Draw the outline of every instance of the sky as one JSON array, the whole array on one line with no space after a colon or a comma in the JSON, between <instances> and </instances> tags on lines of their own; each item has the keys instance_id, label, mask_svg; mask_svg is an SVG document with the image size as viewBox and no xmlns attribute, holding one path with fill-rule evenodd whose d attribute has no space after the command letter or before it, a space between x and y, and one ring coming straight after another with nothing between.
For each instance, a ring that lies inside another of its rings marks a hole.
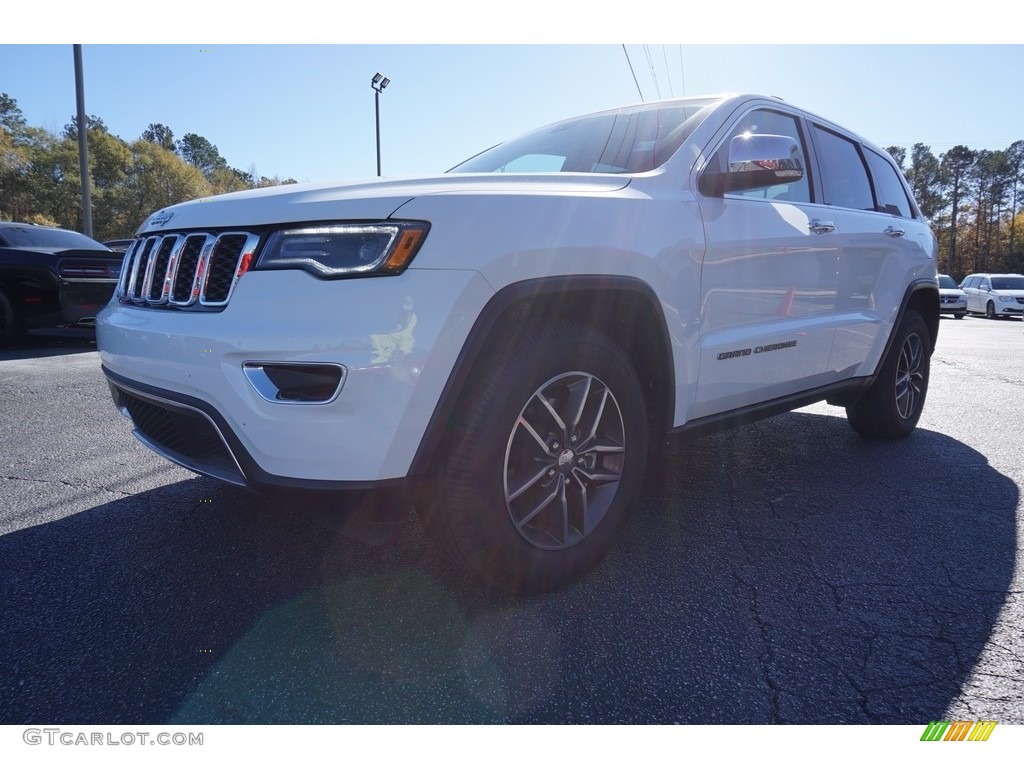
<instances>
[{"instance_id":1,"label":"sky","mask_svg":"<svg viewBox=\"0 0 1024 768\"><path fill-rule=\"evenodd\" d=\"M380 97L382 174L389 177L440 173L491 145L558 119L641 101L724 92L770 93L840 124L881 146L927 144L937 156L958 143L977 149L1002 149L1024 137L1024 100L1018 95L1024 48L1020 43L978 44L989 36L998 39L1000 24L951 32L937 27L916 41L879 39L878 28L909 28L893 11L885 11L888 24L864 30L811 4L786 2L787 17L762 21L731 10L722 20L691 19L671 42L642 43L665 36L672 19L655 15L659 4L631 3L632 14L575 24L576 32L551 36L551 29L572 29L574 3L524 1L508 6L488 6L486 20L445 22L457 18L456 5L403 6L346 11L328 19L305 0L264 8L289 9L241 19L211 10L203 26L214 39L192 41L197 27L188 14L204 6L187 0L151 19L139 19L134 4L111 2L101 29L74 25L72 17L33 40L12 23L0 30L0 90L16 100L28 123L59 133L76 110L72 42L83 44L86 113L101 117L111 132L128 141L136 140L150 123L163 123L178 137L195 132L213 142L230 166L260 175L310 181L367 178L376 174L374 93L369 84L376 71L392 80ZM821 17L821 29L847 29L855 43L803 45L786 18ZM931 44L935 40L972 40L972 45ZM770 37L784 41L777 45L754 44ZM625 44L608 39L609 35L637 41ZM780 34L758 34L759 29L778 29Z\"/></svg>"}]
</instances>

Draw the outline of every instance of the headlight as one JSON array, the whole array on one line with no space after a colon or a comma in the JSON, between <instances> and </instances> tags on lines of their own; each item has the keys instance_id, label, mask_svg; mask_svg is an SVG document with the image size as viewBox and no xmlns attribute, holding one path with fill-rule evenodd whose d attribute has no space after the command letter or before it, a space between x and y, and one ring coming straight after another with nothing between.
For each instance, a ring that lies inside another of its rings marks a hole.
<instances>
[{"instance_id":1,"label":"headlight","mask_svg":"<svg viewBox=\"0 0 1024 768\"><path fill-rule=\"evenodd\" d=\"M429 228L426 222L386 222L373 223L345 223L313 225L277 231L270 237L256 267L264 269L302 269L321 277L329 278L362 276L369 274L398 274L406 268L423 242Z\"/></svg>"},{"instance_id":2,"label":"headlight","mask_svg":"<svg viewBox=\"0 0 1024 768\"><path fill-rule=\"evenodd\" d=\"M1016 303L1016 297L1010 296L998 296L999 302L1010 303Z\"/></svg>"}]
</instances>

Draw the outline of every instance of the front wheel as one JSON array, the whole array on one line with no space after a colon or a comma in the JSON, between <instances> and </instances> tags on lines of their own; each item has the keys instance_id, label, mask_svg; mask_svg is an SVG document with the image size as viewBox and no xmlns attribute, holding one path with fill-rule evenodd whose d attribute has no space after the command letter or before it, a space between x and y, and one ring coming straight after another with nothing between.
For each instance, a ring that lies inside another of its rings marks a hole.
<instances>
[{"instance_id":1,"label":"front wheel","mask_svg":"<svg viewBox=\"0 0 1024 768\"><path fill-rule=\"evenodd\" d=\"M921 315L915 310L908 310L898 328L896 337L877 379L864 395L846 409L849 423L862 436L889 439L906 437L913 431L920 417L926 397L930 368L930 333Z\"/></svg>"},{"instance_id":2,"label":"front wheel","mask_svg":"<svg viewBox=\"0 0 1024 768\"><path fill-rule=\"evenodd\" d=\"M957 320L961 320L965 317L965 313L956 313L955 315L955 319Z\"/></svg>"},{"instance_id":3,"label":"front wheel","mask_svg":"<svg viewBox=\"0 0 1024 768\"><path fill-rule=\"evenodd\" d=\"M600 561L612 544L641 485L647 449L647 417L643 389L628 357L619 346L594 328L574 323L566 323L529 335L509 351L489 356L465 396L432 477L420 494L418 506L426 528L466 570L491 587L518 594L538 593L570 584Z\"/></svg>"},{"instance_id":4,"label":"front wheel","mask_svg":"<svg viewBox=\"0 0 1024 768\"><path fill-rule=\"evenodd\" d=\"M985 315L987 319L995 319L996 315L993 301L989 301L986 306L986 310Z\"/></svg>"}]
</instances>

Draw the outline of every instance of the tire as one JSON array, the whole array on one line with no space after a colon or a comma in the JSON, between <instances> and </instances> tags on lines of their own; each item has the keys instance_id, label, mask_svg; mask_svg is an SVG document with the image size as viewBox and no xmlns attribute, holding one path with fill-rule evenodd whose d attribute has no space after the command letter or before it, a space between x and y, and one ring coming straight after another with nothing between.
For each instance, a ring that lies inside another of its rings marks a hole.
<instances>
[{"instance_id":1,"label":"tire","mask_svg":"<svg viewBox=\"0 0 1024 768\"><path fill-rule=\"evenodd\" d=\"M990 319L996 319L996 316L994 308L994 303L991 301L989 301L986 306L985 318Z\"/></svg>"},{"instance_id":2,"label":"tire","mask_svg":"<svg viewBox=\"0 0 1024 768\"><path fill-rule=\"evenodd\" d=\"M0 347L9 347L17 344L25 337L25 328L15 309L13 304L4 292L0 290Z\"/></svg>"},{"instance_id":3,"label":"tire","mask_svg":"<svg viewBox=\"0 0 1024 768\"><path fill-rule=\"evenodd\" d=\"M965 313L956 313L955 315L955 319L957 320L961 320L965 317Z\"/></svg>"},{"instance_id":4,"label":"tire","mask_svg":"<svg viewBox=\"0 0 1024 768\"><path fill-rule=\"evenodd\" d=\"M510 352L500 351L486 359L462 400L431 477L419 494L417 508L426 531L467 571L490 588L517 594L535 594L562 587L578 579L605 556L641 487L648 441L648 421L642 386L625 352L605 335L588 326L569 322L527 335Z\"/></svg>"},{"instance_id":5,"label":"tire","mask_svg":"<svg viewBox=\"0 0 1024 768\"><path fill-rule=\"evenodd\" d=\"M849 422L855 431L866 437L890 439L904 438L913 431L920 417L926 397L930 370L930 333L921 315L915 310L907 310L888 355L876 380L864 395L846 409Z\"/></svg>"}]
</instances>

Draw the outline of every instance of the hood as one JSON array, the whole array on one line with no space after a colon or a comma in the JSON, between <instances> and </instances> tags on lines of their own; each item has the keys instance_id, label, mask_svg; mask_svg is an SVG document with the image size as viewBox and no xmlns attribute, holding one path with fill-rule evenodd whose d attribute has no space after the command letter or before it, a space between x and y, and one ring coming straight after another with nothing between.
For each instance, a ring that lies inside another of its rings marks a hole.
<instances>
[{"instance_id":1,"label":"hood","mask_svg":"<svg viewBox=\"0 0 1024 768\"><path fill-rule=\"evenodd\" d=\"M0 251L3 255L5 261L19 261L23 263L30 263L36 257L44 258L49 257L80 257L106 259L121 261L125 255L105 248L89 249L73 248L22 246L0 246Z\"/></svg>"},{"instance_id":2,"label":"hood","mask_svg":"<svg viewBox=\"0 0 1024 768\"><path fill-rule=\"evenodd\" d=\"M629 185L630 177L610 174L560 174L451 174L435 177L285 185L232 193L189 201L159 210L147 218L135 235L185 229L223 227L245 227L292 222L340 220L384 220L411 199L427 195L534 194L560 195L611 192Z\"/></svg>"}]
</instances>

